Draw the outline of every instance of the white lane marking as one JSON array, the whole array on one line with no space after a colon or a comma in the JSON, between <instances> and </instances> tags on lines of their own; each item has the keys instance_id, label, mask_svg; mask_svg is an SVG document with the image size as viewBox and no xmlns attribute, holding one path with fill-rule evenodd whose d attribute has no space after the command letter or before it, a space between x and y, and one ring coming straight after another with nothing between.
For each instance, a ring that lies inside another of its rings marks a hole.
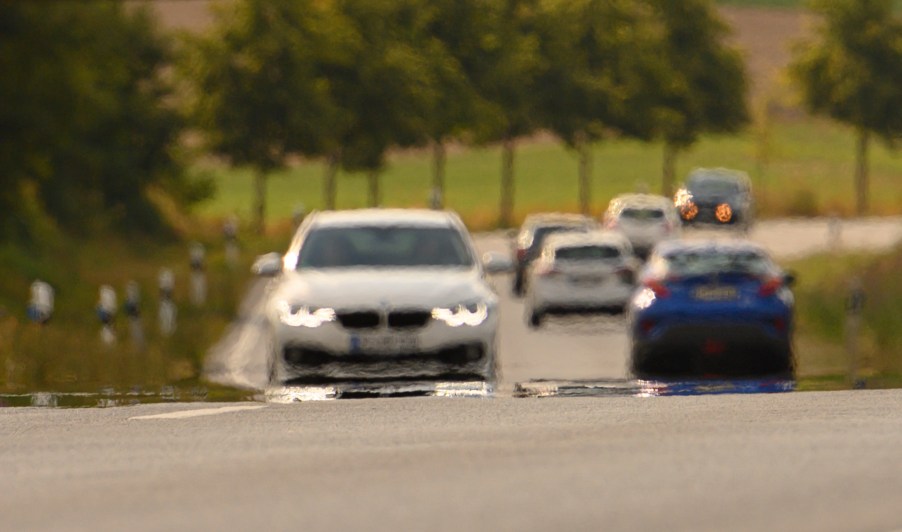
<instances>
[{"instance_id":1,"label":"white lane marking","mask_svg":"<svg viewBox=\"0 0 902 532\"><path fill-rule=\"evenodd\" d=\"M130 417L129 420L169 419L178 419L212 415L218 415L233 412L265 408L269 405L250 405L248 406L237 406L181 411L161 414Z\"/></svg>"}]
</instances>

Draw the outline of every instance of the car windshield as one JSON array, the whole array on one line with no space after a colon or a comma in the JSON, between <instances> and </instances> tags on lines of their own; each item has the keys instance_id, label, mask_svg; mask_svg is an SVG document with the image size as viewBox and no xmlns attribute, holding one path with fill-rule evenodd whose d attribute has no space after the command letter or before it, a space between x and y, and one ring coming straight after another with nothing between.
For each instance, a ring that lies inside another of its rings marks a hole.
<instances>
[{"instance_id":1,"label":"car windshield","mask_svg":"<svg viewBox=\"0 0 902 532\"><path fill-rule=\"evenodd\" d=\"M689 182L688 188L694 193L721 195L738 194L741 188L737 182L729 180L713 179L700 179Z\"/></svg>"},{"instance_id":2,"label":"car windshield","mask_svg":"<svg viewBox=\"0 0 902 532\"><path fill-rule=\"evenodd\" d=\"M560 260L570 260L577 261L588 260L611 259L620 257L620 251L616 246L593 245L585 245L583 246L562 247L555 250L555 259Z\"/></svg>"},{"instance_id":3,"label":"car windshield","mask_svg":"<svg viewBox=\"0 0 902 532\"><path fill-rule=\"evenodd\" d=\"M534 231L530 248L535 249L541 247L545 239L548 235L566 231L585 232L589 229L583 225L569 224L567 225L549 225L537 227Z\"/></svg>"},{"instance_id":4,"label":"car windshield","mask_svg":"<svg viewBox=\"0 0 902 532\"><path fill-rule=\"evenodd\" d=\"M717 274L743 274L759 276L772 272L774 268L771 261L766 256L752 250L719 251L699 250L680 250L669 254L664 258L663 273L668 277L684 277L701 276Z\"/></svg>"},{"instance_id":5,"label":"car windshield","mask_svg":"<svg viewBox=\"0 0 902 532\"><path fill-rule=\"evenodd\" d=\"M624 219L646 222L650 222L663 220L665 218L665 214L661 209L641 208L626 208L621 212L620 217Z\"/></svg>"},{"instance_id":6,"label":"car windshield","mask_svg":"<svg viewBox=\"0 0 902 532\"><path fill-rule=\"evenodd\" d=\"M472 267L473 260L468 248L459 232L451 228L442 227L390 226L353 226L349 227L330 227L311 230L300 249L297 268L398 267Z\"/></svg>"}]
</instances>

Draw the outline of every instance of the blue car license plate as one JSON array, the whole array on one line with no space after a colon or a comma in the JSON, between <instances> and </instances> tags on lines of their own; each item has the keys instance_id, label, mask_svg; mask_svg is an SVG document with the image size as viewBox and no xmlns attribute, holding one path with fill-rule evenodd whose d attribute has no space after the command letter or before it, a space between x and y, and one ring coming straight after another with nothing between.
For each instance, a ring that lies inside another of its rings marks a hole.
<instances>
[{"instance_id":1,"label":"blue car license plate","mask_svg":"<svg viewBox=\"0 0 902 532\"><path fill-rule=\"evenodd\" d=\"M738 299L738 292L735 286L723 286L715 285L713 286L699 286L694 290L693 297L698 300L707 301L728 301Z\"/></svg>"}]
</instances>

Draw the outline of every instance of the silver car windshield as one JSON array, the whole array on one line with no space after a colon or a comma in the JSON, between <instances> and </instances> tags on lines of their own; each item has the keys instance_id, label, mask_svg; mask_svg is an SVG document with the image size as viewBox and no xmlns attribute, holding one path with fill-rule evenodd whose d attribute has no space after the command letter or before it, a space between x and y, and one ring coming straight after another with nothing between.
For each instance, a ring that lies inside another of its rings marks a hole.
<instances>
[{"instance_id":1,"label":"silver car windshield","mask_svg":"<svg viewBox=\"0 0 902 532\"><path fill-rule=\"evenodd\" d=\"M621 213L621 218L645 222L650 222L659 221L665 219L665 214L662 210L658 209L630 208L625 208Z\"/></svg>"},{"instance_id":2,"label":"silver car windshield","mask_svg":"<svg viewBox=\"0 0 902 532\"><path fill-rule=\"evenodd\" d=\"M351 226L347 227L329 227L314 229L305 238L299 253L297 269L318 268L386 267L471 267L474 263L468 248L459 232L451 228L440 227L390 226Z\"/></svg>"}]
</instances>

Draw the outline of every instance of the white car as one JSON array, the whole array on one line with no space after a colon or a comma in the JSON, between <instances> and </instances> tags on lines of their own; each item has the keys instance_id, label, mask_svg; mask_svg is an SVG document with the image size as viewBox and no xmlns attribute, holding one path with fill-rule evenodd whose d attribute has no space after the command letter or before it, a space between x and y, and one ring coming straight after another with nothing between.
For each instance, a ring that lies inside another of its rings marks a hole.
<instances>
[{"instance_id":1,"label":"white car","mask_svg":"<svg viewBox=\"0 0 902 532\"><path fill-rule=\"evenodd\" d=\"M547 314L594 311L595 312L622 313L632 294L639 261L634 255L630 242L623 234L612 231L595 231L587 233L563 233L549 236L540 256L530 269L527 297L526 312L528 324L532 327L539 327Z\"/></svg>"},{"instance_id":2,"label":"white car","mask_svg":"<svg viewBox=\"0 0 902 532\"><path fill-rule=\"evenodd\" d=\"M629 239L637 256L644 259L658 242L679 236L681 225L679 214L672 201L667 197L651 194L624 194L616 197L611 200L603 218L605 228L620 231Z\"/></svg>"},{"instance_id":3,"label":"white car","mask_svg":"<svg viewBox=\"0 0 902 532\"><path fill-rule=\"evenodd\" d=\"M495 380L498 319L498 299L486 280L486 272L510 270L510 260L502 255L491 255L484 264L478 259L470 234L456 214L443 211L387 209L364 209L360 210L314 212L303 221L284 256L272 254L259 258L253 269L260 275L273 277L266 309L274 340L270 369L271 382L318 384L343 381L478 380L491 383Z\"/></svg>"}]
</instances>

